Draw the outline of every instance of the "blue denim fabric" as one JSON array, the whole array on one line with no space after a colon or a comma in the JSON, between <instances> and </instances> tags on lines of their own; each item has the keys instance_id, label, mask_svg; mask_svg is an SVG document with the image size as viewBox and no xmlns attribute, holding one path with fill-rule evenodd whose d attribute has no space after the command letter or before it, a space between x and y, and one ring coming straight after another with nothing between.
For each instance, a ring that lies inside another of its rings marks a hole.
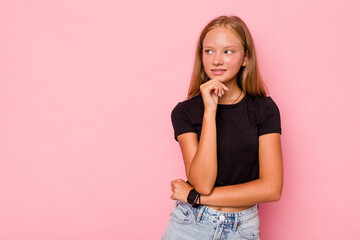
<instances>
[{"instance_id":1,"label":"blue denim fabric","mask_svg":"<svg viewBox=\"0 0 360 240\"><path fill-rule=\"evenodd\" d=\"M229 240L233 239L242 240L260 240L260 233L259 228L260 220L258 214L258 206L257 204L250 208L237 212L224 212L216 210L201 204L199 208L193 208L191 204L182 202L177 200L173 209L170 215L170 219L164 234L162 240L223 240L227 239Z\"/></svg>"}]
</instances>

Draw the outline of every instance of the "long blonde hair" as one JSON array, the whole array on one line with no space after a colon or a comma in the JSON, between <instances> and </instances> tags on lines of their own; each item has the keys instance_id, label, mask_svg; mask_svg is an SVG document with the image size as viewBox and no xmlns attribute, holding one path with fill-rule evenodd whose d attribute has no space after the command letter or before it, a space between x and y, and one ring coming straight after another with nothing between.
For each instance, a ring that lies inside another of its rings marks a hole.
<instances>
[{"instance_id":1,"label":"long blonde hair","mask_svg":"<svg viewBox=\"0 0 360 240\"><path fill-rule=\"evenodd\" d=\"M245 91L248 95L255 96L267 96L267 89L261 77L259 72L254 43L251 35L245 23L237 16L219 16L208 23L201 33L197 45L193 70L187 98L187 100L200 94L200 85L209 80L209 79L204 70L202 58L202 46L204 38L209 31L215 28L224 27L232 31L240 40L244 48L245 52L248 51L248 59L246 67L242 66L237 75L237 82L241 90Z\"/></svg>"}]
</instances>

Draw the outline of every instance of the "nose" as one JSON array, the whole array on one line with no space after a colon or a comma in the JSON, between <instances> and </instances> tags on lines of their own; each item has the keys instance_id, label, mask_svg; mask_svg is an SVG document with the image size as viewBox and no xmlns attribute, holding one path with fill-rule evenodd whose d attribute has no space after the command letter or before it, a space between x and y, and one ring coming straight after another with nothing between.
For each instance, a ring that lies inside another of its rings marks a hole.
<instances>
[{"instance_id":1,"label":"nose","mask_svg":"<svg viewBox=\"0 0 360 240\"><path fill-rule=\"evenodd\" d=\"M213 65L222 65L223 63L223 61L221 53L218 53L214 55L213 61Z\"/></svg>"}]
</instances>

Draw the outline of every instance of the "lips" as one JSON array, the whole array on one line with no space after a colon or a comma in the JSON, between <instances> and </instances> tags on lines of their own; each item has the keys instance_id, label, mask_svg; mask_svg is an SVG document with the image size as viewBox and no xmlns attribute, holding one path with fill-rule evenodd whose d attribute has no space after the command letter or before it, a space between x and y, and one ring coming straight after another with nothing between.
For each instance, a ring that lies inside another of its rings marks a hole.
<instances>
[{"instance_id":1,"label":"lips","mask_svg":"<svg viewBox=\"0 0 360 240\"><path fill-rule=\"evenodd\" d=\"M211 72L215 75L219 75L223 74L226 70L227 69L211 69Z\"/></svg>"}]
</instances>

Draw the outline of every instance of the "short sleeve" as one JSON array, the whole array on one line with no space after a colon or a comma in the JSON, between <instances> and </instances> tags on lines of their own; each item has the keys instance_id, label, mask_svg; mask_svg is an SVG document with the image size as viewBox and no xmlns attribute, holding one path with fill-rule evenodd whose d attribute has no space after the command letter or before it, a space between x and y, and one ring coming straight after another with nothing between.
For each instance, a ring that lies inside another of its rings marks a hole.
<instances>
[{"instance_id":1,"label":"short sleeve","mask_svg":"<svg viewBox=\"0 0 360 240\"><path fill-rule=\"evenodd\" d=\"M179 102L174 108L172 111L171 115L171 119L174 131L174 136L176 141L178 141L177 136L183 133L190 132L195 132L196 134L196 130L195 128L190 121L188 116L184 110L181 106Z\"/></svg>"},{"instance_id":2,"label":"short sleeve","mask_svg":"<svg viewBox=\"0 0 360 240\"><path fill-rule=\"evenodd\" d=\"M263 135L269 133L282 133L281 124L280 112L279 109L276 104L271 97L266 97L266 105L265 110L261 116L260 119L259 129L258 136Z\"/></svg>"}]
</instances>

